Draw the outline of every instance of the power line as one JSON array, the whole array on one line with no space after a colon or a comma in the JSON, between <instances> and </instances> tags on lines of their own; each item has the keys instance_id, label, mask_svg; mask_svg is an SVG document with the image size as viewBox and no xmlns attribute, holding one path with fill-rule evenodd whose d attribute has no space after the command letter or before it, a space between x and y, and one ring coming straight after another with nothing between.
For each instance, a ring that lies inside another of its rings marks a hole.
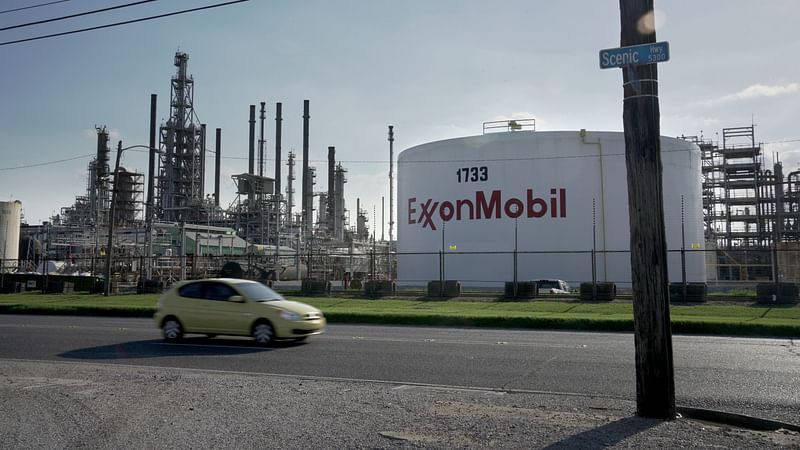
<instances>
[{"instance_id":1,"label":"power line","mask_svg":"<svg viewBox=\"0 0 800 450\"><path fill-rule=\"evenodd\" d=\"M73 160L89 157L94 155L94 153L89 153L91 154L87 154L48 162L36 163L27 165L11 167L0 168L0 171L7 171L11 170L28 168L39 167L49 165L56 164Z\"/></svg>"},{"instance_id":2,"label":"power line","mask_svg":"<svg viewBox=\"0 0 800 450\"><path fill-rule=\"evenodd\" d=\"M119 5L100 9L78 13L70 15L47 19L0 28L0 31L3 31L20 28L63 20L83 16L89 15L112 10L120 9L141 4L153 2L158 0L143 0L135 2L121 5Z\"/></svg>"},{"instance_id":3,"label":"power line","mask_svg":"<svg viewBox=\"0 0 800 450\"><path fill-rule=\"evenodd\" d=\"M193 12L221 7L249 1L250 0L234 0L232 1L195 8L183 10L152 16L113 23L97 26L57 33L10 41L2 42L0 44L2 46L32 41L90 31L146 21L161 18Z\"/></svg>"},{"instance_id":4,"label":"power line","mask_svg":"<svg viewBox=\"0 0 800 450\"><path fill-rule=\"evenodd\" d=\"M57 1L53 1L45 3L23 7L5 10L0 11L0 14L2 14L19 11L36 8L65 2L69 1L71 0L59 0Z\"/></svg>"},{"instance_id":5,"label":"power line","mask_svg":"<svg viewBox=\"0 0 800 450\"><path fill-rule=\"evenodd\" d=\"M405 165L414 164L451 163L503 162L548 160L563 159L598 158L598 154L591 154L587 155L565 155L537 156L510 158L455 159L443 160L403 161L397 161ZM20 166L0 168L0 171L5 171L50 165L88 157L95 155L93 154L82 155L59 160L52 161ZM349 160L343 159L336 162L352 164L388 164L389 160ZM763 142L760 144L767 145L772 144L800 142L800 139L787 139L777 141ZM674 148L661 151L663 153L682 152L692 150L691 146L684 148ZM248 156L222 156L221 159L238 160L247 160ZM624 156L624 153L604 153L603 157L620 156ZM131 149L128 151L146 153L150 150L142 149ZM309 160L310 163L327 163L329 160ZM212 149L207 149L207 153L212 154L216 152ZM265 158L265 161L274 161L274 158ZM207 155L206 158L212 158L213 156Z\"/></svg>"}]
</instances>

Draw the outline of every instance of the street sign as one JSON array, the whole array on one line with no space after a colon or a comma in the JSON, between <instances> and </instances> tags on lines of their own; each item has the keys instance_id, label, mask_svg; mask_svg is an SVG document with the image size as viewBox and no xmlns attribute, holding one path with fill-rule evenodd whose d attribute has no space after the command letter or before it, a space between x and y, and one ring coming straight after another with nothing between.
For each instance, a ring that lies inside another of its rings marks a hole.
<instances>
[{"instance_id":1,"label":"street sign","mask_svg":"<svg viewBox=\"0 0 800 450\"><path fill-rule=\"evenodd\" d=\"M599 55L599 63L601 69L615 68L664 62L669 61L669 45L667 41L654 43L600 50Z\"/></svg>"}]
</instances>

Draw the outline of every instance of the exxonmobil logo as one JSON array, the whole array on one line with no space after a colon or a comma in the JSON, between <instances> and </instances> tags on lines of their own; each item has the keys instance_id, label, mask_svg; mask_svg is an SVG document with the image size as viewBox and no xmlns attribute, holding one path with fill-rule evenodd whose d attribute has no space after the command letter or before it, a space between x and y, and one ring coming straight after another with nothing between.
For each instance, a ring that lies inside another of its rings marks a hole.
<instances>
[{"instance_id":1,"label":"exxonmobil logo","mask_svg":"<svg viewBox=\"0 0 800 450\"><path fill-rule=\"evenodd\" d=\"M422 228L437 229L436 220L443 222L469 220L499 219L504 217L515 219L522 217L535 218L566 218L566 188L551 188L549 199L535 196L533 189L527 189L525 200L515 197L504 197L501 190L494 190L488 194L482 191L476 191L473 198L466 198L453 201L437 201L430 199L418 202L416 197L408 198L408 225L421 224Z\"/></svg>"}]
</instances>

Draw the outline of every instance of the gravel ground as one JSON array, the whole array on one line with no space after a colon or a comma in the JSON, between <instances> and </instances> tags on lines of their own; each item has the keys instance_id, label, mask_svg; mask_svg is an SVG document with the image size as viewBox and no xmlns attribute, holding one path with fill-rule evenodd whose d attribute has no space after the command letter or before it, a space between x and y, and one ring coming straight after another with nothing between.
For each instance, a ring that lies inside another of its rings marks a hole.
<instances>
[{"instance_id":1,"label":"gravel ground","mask_svg":"<svg viewBox=\"0 0 800 450\"><path fill-rule=\"evenodd\" d=\"M681 419L668 422L635 418L632 402L607 398L529 393L506 393L438 387L219 372L93 364L5 360L0 363L0 449L55 448L127 448L131 449L194 448L334 448L517 448L521 449L624 448L800 448L800 434L788 431L758 432Z\"/></svg>"}]
</instances>

